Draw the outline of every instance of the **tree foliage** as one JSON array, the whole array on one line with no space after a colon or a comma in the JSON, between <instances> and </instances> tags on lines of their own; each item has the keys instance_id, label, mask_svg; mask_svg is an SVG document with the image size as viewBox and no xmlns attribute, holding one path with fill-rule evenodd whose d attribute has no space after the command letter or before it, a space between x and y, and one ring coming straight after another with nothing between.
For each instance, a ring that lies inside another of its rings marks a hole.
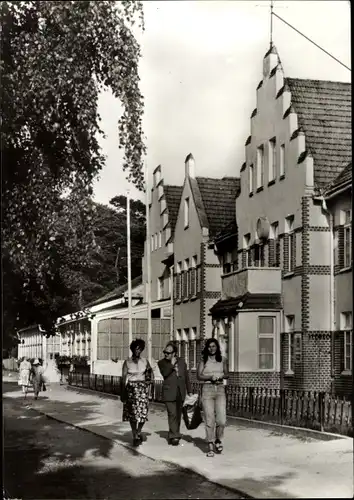
<instances>
[{"instance_id":1,"label":"tree foliage","mask_svg":"<svg viewBox=\"0 0 354 500\"><path fill-rule=\"evenodd\" d=\"M82 267L89 267L97 252L93 226L95 205L91 202L92 182L103 166L105 161L98 143L98 135L103 135L97 105L99 92L107 86L122 103L123 113L117 121L120 147L125 149L123 169L127 171L129 178L139 189L143 189L142 156L145 151L142 128L143 98L139 89L138 65L140 49L132 30L135 22L143 23L141 2L83 1L3 1L1 5L1 64L2 141L3 265L7 280L4 285L10 289L17 302L31 304L31 313L19 310L20 325L43 319L48 326L63 307L59 292L67 286L64 272L79 272Z\"/></svg>"}]
</instances>

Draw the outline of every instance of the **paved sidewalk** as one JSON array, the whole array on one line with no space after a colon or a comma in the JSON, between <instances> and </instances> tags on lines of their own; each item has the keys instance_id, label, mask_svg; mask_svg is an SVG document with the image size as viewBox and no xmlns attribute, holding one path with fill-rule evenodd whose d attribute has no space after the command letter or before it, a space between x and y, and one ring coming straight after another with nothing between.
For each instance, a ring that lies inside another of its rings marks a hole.
<instances>
[{"instance_id":1,"label":"paved sidewalk","mask_svg":"<svg viewBox=\"0 0 354 500\"><path fill-rule=\"evenodd\" d=\"M323 441L305 435L291 436L281 432L243 425L234 421L226 428L223 454L210 459L205 456L204 425L193 431L187 431L182 423L183 436L180 447L172 447L167 445L167 420L163 405L154 405L150 407L149 420L144 428L147 439L139 448L139 452L153 459L166 461L192 470L202 475L211 481L257 498L353 498L353 442L351 438L345 438ZM4 397L14 398L56 419L114 440L125 446L131 446L131 436L129 424L121 421L122 405L119 400L91 392L82 392L53 384L50 388L39 400L35 401L32 394L28 394L26 402L19 390L7 390L4 383L3 390Z\"/></svg>"}]
</instances>

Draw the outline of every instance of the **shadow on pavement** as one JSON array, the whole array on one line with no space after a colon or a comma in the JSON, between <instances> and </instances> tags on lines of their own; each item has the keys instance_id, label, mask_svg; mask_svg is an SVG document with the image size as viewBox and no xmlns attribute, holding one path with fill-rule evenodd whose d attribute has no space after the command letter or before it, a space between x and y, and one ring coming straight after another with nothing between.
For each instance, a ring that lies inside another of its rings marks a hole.
<instances>
[{"instance_id":1,"label":"shadow on pavement","mask_svg":"<svg viewBox=\"0 0 354 500\"><path fill-rule=\"evenodd\" d=\"M135 451L119 446L111 441L94 435L37 414L33 409L23 407L7 397L4 402L5 410L5 448L4 479L5 489L11 498L32 499L112 499L121 498L134 500L161 499L168 498L172 499L243 498L236 493L208 482L196 475L142 456Z\"/></svg>"}]
</instances>

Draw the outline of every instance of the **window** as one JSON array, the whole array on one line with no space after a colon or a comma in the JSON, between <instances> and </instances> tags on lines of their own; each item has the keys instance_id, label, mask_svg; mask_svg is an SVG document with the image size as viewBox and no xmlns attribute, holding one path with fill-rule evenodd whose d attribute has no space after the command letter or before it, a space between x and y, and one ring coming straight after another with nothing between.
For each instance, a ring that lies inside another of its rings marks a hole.
<instances>
[{"instance_id":1,"label":"window","mask_svg":"<svg viewBox=\"0 0 354 500\"><path fill-rule=\"evenodd\" d=\"M183 351L182 356L186 363L188 369L189 365L189 328L185 328L184 330L183 328Z\"/></svg>"},{"instance_id":2,"label":"window","mask_svg":"<svg viewBox=\"0 0 354 500\"><path fill-rule=\"evenodd\" d=\"M279 224L278 222L274 222L271 226L270 236L271 240L273 240L269 247L270 252L269 253L269 266L272 267L279 267L280 265L280 252L279 229Z\"/></svg>"},{"instance_id":3,"label":"window","mask_svg":"<svg viewBox=\"0 0 354 500\"><path fill-rule=\"evenodd\" d=\"M285 315L285 328L288 335L288 367L287 371L291 373L292 372L294 372L295 350L295 341L294 337L295 321L295 316L291 315L287 315L286 317Z\"/></svg>"},{"instance_id":4,"label":"window","mask_svg":"<svg viewBox=\"0 0 354 500\"><path fill-rule=\"evenodd\" d=\"M176 268L176 277L175 284L176 290L175 294L176 300L181 300L182 290L182 284L181 279L182 275L181 271L182 263L180 262L178 262Z\"/></svg>"},{"instance_id":5,"label":"window","mask_svg":"<svg viewBox=\"0 0 354 500\"><path fill-rule=\"evenodd\" d=\"M155 251L154 250L154 235L151 235L151 252Z\"/></svg>"},{"instance_id":6,"label":"window","mask_svg":"<svg viewBox=\"0 0 354 500\"><path fill-rule=\"evenodd\" d=\"M280 147L279 158L279 169L280 177L286 176L285 175L285 146L283 143Z\"/></svg>"},{"instance_id":7,"label":"window","mask_svg":"<svg viewBox=\"0 0 354 500\"><path fill-rule=\"evenodd\" d=\"M188 277L189 265L189 259L185 259L184 263L183 284L183 298L187 298L189 294L189 281Z\"/></svg>"},{"instance_id":8,"label":"window","mask_svg":"<svg viewBox=\"0 0 354 500\"><path fill-rule=\"evenodd\" d=\"M161 248L162 246L162 231L159 231L158 236L158 247Z\"/></svg>"},{"instance_id":9,"label":"window","mask_svg":"<svg viewBox=\"0 0 354 500\"><path fill-rule=\"evenodd\" d=\"M159 279L158 277L157 284L158 289L157 292L157 296L158 300L160 300L164 298L164 281L162 277L160 277Z\"/></svg>"},{"instance_id":10,"label":"window","mask_svg":"<svg viewBox=\"0 0 354 500\"><path fill-rule=\"evenodd\" d=\"M254 246L254 263L255 267L264 267L265 263L264 256L264 246L263 244L259 244Z\"/></svg>"},{"instance_id":11,"label":"window","mask_svg":"<svg viewBox=\"0 0 354 500\"><path fill-rule=\"evenodd\" d=\"M171 297L172 289L173 275L171 271L171 268L169 268L168 271L168 296Z\"/></svg>"},{"instance_id":12,"label":"window","mask_svg":"<svg viewBox=\"0 0 354 500\"><path fill-rule=\"evenodd\" d=\"M249 167L249 193L252 193L253 191L253 187L254 171L254 167L252 163Z\"/></svg>"},{"instance_id":13,"label":"window","mask_svg":"<svg viewBox=\"0 0 354 500\"><path fill-rule=\"evenodd\" d=\"M246 261L245 265L246 267L250 267L251 265L251 261L250 242L250 237L251 239L250 233L249 233L244 236L243 245L243 247L246 251Z\"/></svg>"},{"instance_id":14,"label":"window","mask_svg":"<svg viewBox=\"0 0 354 500\"><path fill-rule=\"evenodd\" d=\"M258 148L257 149L257 189L263 186L264 180L264 149L263 145Z\"/></svg>"},{"instance_id":15,"label":"window","mask_svg":"<svg viewBox=\"0 0 354 500\"><path fill-rule=\"evenodd\" d=\"M176 336L175 340L177 344L177 354L180 358L181 354L181 344L182 338L181 329L177 329L176 332Z\"/></svg>"},{"instance_id":16,"label":"window","mask_svg":"<svg viewBox=\"0 0 354 500\"><path fill-rule=\"evenodd\" d=\"M189 363L190 369L196 370L197 365L196 341L197 329L196 327L192 327L189 331Z\"/></svg>"},{"instance_id":17,"label":"window","mask_svg":"<svg viewBox=\"0 0 354 500\"><path fill-rule=\"evenodd\" d=\"M294 221L294 216L292 215L287 217L285 221L285 230L287 234L287 243L284 247L284 268L285 272L293 272L295 265L295 244Z\"/></svg>"},{"instance_id":18,"label":"window","mask_svg":"<svg viewBox=\"0 0 354 500\"><path fill-rule=\"evenodd\" d=\"M189 198L186 198L184 201L184 228L187 228L189 225Z\"/></svg>"},{"instance_id":19,"label":"window","mask_svg":"<svg viewBox=\"0 0 354 500\"><path fill-rule=\"evenodd\" d=\"M269 182L275 179L276 177L276 139L274 138L269 141L269 167L268 174Z\"/></svg>"},{"instance_id":20,"label":"window","mask_svg":"<svg viewBox=\"0 0 354 500\"><path fill-rule=\"evenodd\" d=\"M352 312L345 312L341 314L341 318L342 328L344 335L344 371L352 371Z\"/></svg>"},{"instance_id":21,"label":"window","mask_svg":"<svg viewBox=\"0 0 354 500\"><path fill-rule=\"evenodd\" d=\"M232 272L232 256L231 252L226 252L226 253L222 255L223 274L226 274Z\"/></svg>"},{"instance_id":22,"label":"window","mask_svg":"<svg viewBox=\"0 0 354 500\"><path fill-rule=\"evenodd\" d=\"M352 255L351 248L351 210L346 210L344 213L344 267L346 268L351 266Z\"/></svg>"},{"instance_id":23,"label":"window","mask_svg":"<svg viewBox=\"0 0 354 500\"><path fill-rule=\"evenodd\" d=\"M258 327L258 368L261 370L274 370L274 360L275 338L275 317L265 316L259 316Z\"/></svg>"},{"instance_id":24,"label":"window","mask_svg":"<svg viewBox=\"0 0 354 500\"><path fill-rule=\"evenodd\" d=\"M192 296L196 296L197 292L197 279L196 275L197 269L196 270L197 262L197 256L193 256L192 259L191 279L191 284L190 282L191 290L191 294Z\"/></svg>"}]
</instances>

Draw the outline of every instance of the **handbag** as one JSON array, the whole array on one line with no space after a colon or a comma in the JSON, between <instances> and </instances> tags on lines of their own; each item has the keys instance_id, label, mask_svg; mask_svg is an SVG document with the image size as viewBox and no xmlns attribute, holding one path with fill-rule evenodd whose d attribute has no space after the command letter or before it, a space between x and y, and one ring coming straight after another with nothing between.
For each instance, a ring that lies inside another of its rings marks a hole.
<instances>
[{"instance_id":1,"label":"handbag","mask_svg":"<svg viewBox=\"0 0 354 500\"><path fill-rule=\"evenodd\" d=\"M184 402L182 410L183 419L186 427L188 430L192 430L197 429L203 420L201 412L201 408L200 401L198 394L195 394L190 397L187 397Z\"/></svg>"}]
</instances>

